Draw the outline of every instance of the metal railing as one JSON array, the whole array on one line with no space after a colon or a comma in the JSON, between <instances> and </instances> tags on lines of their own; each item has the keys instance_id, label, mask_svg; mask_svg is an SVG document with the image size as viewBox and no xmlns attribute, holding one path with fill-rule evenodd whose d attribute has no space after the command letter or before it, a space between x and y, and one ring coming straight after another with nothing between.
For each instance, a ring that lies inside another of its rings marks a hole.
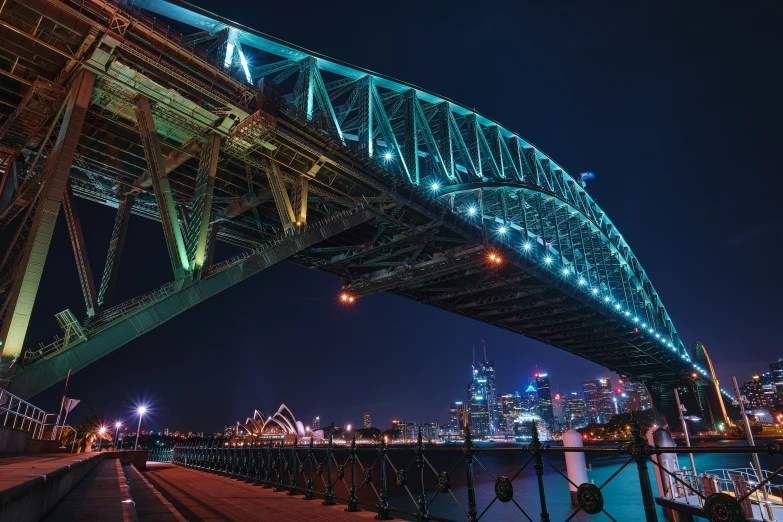
<instances>
[{"instance_id":1,"label":"metal railing","mask_svg":"<svg viewBox=\"0 0 783 522\"><path fill-rule=\"evenodd\" d=\"M727 513L739 513L772 478L779 476L783 466L740 494L717 491L707 494L702 489L658 464L652 456L664 454L711 453L764 453L775 456L783 455L780 445L774 444L763 447L734 447L724 446L663 448L646 444L637 424L633 421L631 442L618 446L561 447L541 444L535 431L530 446L482 447L475 444L468 432L459 453L443 444L425 445L420 434L415 445L357 444L355 438L346 445L337 445L331 438L327 441L230 443L221 441L184 442L173 447L172 462L176 465L217 474L311 499L318 497L327 505L342 501L349 511L369 508L377 513L376 519L389 520L393 514L398 517L449 522L459 519L475 522L489 513L486 518L552 521L545 483L561 482L575 492L575 503L565 514L563 503L549 499L556 520L570 521L581 512L591 515L602 513L611 520L633 520L658 521L658 514L649 471L655 469L659 477L667 477L704 501L687 507L700 509L700 515L714 522L741 520L746 518L722 518ZM619 456L620 465L600 484L588 483L575 484L553 459L574 452ZM501 461L515 463L515 472L500 477L492 473L492 466ZM640 497L626 491L636 489L628 479L630 473L638 480ZM608 495L604 488L611 482L624 493ZM628 515L628 502L633 502L634 515ZM637 471L632 473L633 466L620 475L633 462ZM668 496L658 500L678 500ZM624 512L610 514L615 508Z\"/></svg>"},{"instance_id":2,"label":"metal railing","mask_svg":"<svg viewBox=\"0 0 783 522\"><path fill-rule=\"evenodd\" d=\"M43 435L47 415L45 411L18 397L5 390L0 389L0 422L1 426L32 432L32 439L41 439Z\"/></svg>"},{"instance_id":3,"label":"metal railing","mask_svg":"<svg viewBox=\"0 0 783 522\"><path fill-rule=\"evenodd\" d=\"M147 459L148 462L153 462L168 463L172 462L173 448L155 448L148 450Z\"/></svg>"}]
</instances>

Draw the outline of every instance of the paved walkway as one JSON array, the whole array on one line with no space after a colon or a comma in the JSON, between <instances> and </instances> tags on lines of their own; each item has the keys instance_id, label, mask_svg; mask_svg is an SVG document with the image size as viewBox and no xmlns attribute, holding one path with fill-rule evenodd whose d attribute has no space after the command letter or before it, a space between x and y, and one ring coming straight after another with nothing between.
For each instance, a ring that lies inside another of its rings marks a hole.
<instances>
[{"instance_id":1,"label":"paved walkway","mask_svg":"<svg viewBox=\"0 0 783 522\"><path fill-rule=\"evenodd\" d=\"M289 496L285 493L276 493L271 490L207 473L183 468L168 464L148 463L148 470L142 474L161 494L169 502L190 522L202 521L271 522L308 522L316 520L320 522L359 522L373 518L375 513L367 511L355 513L345 513L345 505L323 506L320 500L304 501L301 495Z\"/></svg>"}]
</instances>

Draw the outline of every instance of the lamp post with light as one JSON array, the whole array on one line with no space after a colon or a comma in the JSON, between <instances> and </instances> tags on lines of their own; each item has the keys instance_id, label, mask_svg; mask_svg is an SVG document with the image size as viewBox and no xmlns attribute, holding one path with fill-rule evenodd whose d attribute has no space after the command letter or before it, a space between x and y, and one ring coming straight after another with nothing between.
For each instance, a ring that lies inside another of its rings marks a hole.
<instances>
[{"instance_id":1,"label":"lamp post with light","mask_svg":"<svg viewBox=\"0 0 783 522\"><path fill-rule=\"evenodd\" d=\"M116 431L115 436L115 445L114 443L115 448L119 449L118 438L119 429L121 428L122 424L122 423L118 421L115 424Z\"/></svg>"},{"instance_id":2,"label":"lamp post with light","mask_svg":"<svg viewBox=\"0 0 783 522\"><path fill-rule=\"evenodd\" d=\"M140 431L140 427L142 419L143 416L146 411L146 407L142 406L138 408L139 420L137 430L136 439L135 443L134 450L138 450L138 443Z\"/></svg>"},{"instance_id":3,"label":"lamp post with light","mask_svg":"<svg viewBox=\"0 0 783 522\"><path fill-rule=\"evenodd\" d=\"M107 429L105 426L101 426L98 431L99 435L100 435L99 440L99 452L102 444L101 442L106 433Z\"/></svg>"}]
</instances>

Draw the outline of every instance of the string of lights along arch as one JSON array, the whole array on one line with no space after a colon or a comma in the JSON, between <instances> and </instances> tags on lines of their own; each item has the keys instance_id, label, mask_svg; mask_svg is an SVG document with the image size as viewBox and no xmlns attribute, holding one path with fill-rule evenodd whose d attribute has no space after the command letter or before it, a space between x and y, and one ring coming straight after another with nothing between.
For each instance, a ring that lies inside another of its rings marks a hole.
<instances>
[{"instance_id":1,"label":"string of lights along arch","mask_svg":"<svg viewBox=\"0 0 783 522\"><path fill-rule=\"evenodd\" d=\"M575 178L530 143L499 123L430 92L289 44L181 2L137 0L127 5L103 0L52 0L61 17L56 24L42 15L44 7L9 0L9 54L19 54L25 75L11 74L21 93L11 114L2 114L0 227L19 227L0 267L1 373L25 397L59 381L68 367L77 370L231 285L284 259L343 278L340 305L361 306L361 298L377 292L390 292L507 329L582 356L626 376L657 384L663 397L672 387L714 382L712 367L690 356L644 269L613 223L587 193L583 179ZM53 344L22 353L28 324L54 215L62 204L68 222L86 305L86 321L68 310L57 316L65 334ZM130 214L161 221L174 280L149 293L116 305L112 300ZM101 284L94 284L74 200L86 200L118 208ZM246 254L216 264L213 245L220 240L246 249ZM46 58L46 66L36 65L20 49L24 43ZM40 32L28 31L39 7ZM56 32L58 26L68 27L68 36Z\"/></svg>"}]
</instances>

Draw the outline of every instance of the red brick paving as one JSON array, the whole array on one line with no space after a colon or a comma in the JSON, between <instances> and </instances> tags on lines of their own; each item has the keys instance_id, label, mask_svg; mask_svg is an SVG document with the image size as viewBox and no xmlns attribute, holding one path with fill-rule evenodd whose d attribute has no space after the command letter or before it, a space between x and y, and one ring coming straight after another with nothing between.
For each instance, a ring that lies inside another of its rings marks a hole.
<instances>
[{"instance_id":1,"label":"red brick paving","mask_svg":"<svg viewBox=\"0 0 783 522\"><path fill-rule=\"evenodd\" d=\"M207 473L183 468L168 464L148 463L148 470L142 474L189 522L201 521L227 520L241 522L308 522L312 521L335 522L359 522L373 518L374 513L367 511L356 513L348 513L344 511L345 505L323 506L320 499L305 501L301 495L289 496L285 493L276 493L271 490Z\"/></svg>"}]
</instances>

